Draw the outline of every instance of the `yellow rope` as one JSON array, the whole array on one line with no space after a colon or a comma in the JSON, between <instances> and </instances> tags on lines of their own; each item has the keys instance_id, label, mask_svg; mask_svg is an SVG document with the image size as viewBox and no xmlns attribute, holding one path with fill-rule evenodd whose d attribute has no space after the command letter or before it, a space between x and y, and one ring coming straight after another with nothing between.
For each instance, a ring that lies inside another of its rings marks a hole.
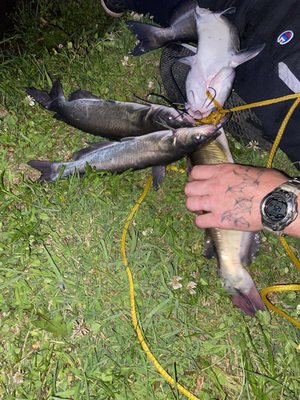
<instances>
[{"instance_id":1,"label":"yellow rope","mask_svg":"<svg viewBox=\"0 0 300 400\"><path fill-rule=\"evenodd\" d=\"M213 111L209 116L197 121L197 124L212 124L216 125L220 123L221 119L224 114L260 107L270 105L277 103L291 100L296 99L295 103L299 104L300 98L300 93L296 93L279 97L277 98L269 99L242 105L233 107L228 109L223 109L219 103L215 101L211 93L207 92L208 97L214 104L217 110Z\"/></svg>"},{"instance_id":2,"label":"yellow rope","mask_svg":"<svg viewBox=\"0 0 300 400\"><path fill-rule=\"evenodd\" d=\"M297 93L297 97L287 113L279 129L274 142L272 146L266 167L271 169L273 161L273 160L279 144L285 131L287 125L293 113L300 102L300 93Z\"/></svg>"},{"instance_id":3,"label":"yellow rope","mask_svg":"<svg viewBox=\"0 0 300 400\"><path fill-rule=\"evenodd\" d=\"M288 320L298 328L300 328L300 322L291 317L283 311L278 308L271 303L268 299L267 297L269 293L274 292L296 291L298 291L300 288L298 284L290 284L288 285L274 285L274 286L262 289L260 293L263 301L272 310Z\"/></svg>"},{"instance_id":4,"label":"yellow rope","mask_svg":"<svg viewBox=\"0 0 300 400\"><path fill-rule=\"evenodd\" d=\"M121 241L121 248L122 260L125 267L129 283L130 293L130 297L131 313L132 323L138 339L142 348L146 354L148 358L152 363L155 367L161 376L172 386L176 388L184 395L189 399L194 400L200 400L195 395L190 392L183 386L175 380L169 374L160 364L151 351L146 342L143 336L143 333L138 321L136 309L135 297L134 290L134 285L133 276L127 260L126 253L126 237L129 226L133 218L139 207L143 201L148 192L152 182L152 176L147 181L143 191L127 218L125 225L123 229Z\"/></svg>"}]
</instances>

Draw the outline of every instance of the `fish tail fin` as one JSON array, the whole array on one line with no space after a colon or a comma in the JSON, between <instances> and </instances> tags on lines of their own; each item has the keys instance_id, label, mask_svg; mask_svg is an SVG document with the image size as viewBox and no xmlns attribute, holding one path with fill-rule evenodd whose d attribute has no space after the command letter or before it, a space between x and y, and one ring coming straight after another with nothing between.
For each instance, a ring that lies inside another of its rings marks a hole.
<instances>
[{"instance_id":1,"label":"fish tail fin","mask_svg":"<svg viewBox=\"0 0 300 400\"><path fill-rule=\"evenodd\" d=\"M244 269L244 283L242 288L236 288L235 292L232 297L232 302L246 314L252 316L254 316L256 312L260 310L265 311L266 309L261 297L249 273Z\"/></svg>"},{"instance_id":2,"label":"fish tail fin","mask_svg":"<svg viewBox=\"0 0 300 400\"><path fill-rule=\"evenodd\" d=\"M243 293L241 292L236 294L232 296L232 300L233 304L239 308L246 314L252 316L254 316L257 311L263 311L267 310L256 287L253 285L248 293Z\"/></svg>"},{"instance_id":3,"label":"fish tail fin","mask_svg":"<svg viewBox=\"0 0 300 400\"><path fill-rule=\"evenodd\" d=\"M53 84L52 88L49 93L45 91L40 90L33 87L26 88L26 93L29 95L37 102L45 108L51 111L56 111L56 109L57 101L65 98L63 90L61 84L59 80L56 80Z\"/></svg>"},{"instance_id":4,"label":"fish tail fin","mask_svg":"<svg viewBox=\"0 0 300 400\"><path fill-rule=\"evenodd\" d=\"M171 33L171 28L163 28L159 27L149 24L142 23L134 21L127 21L126 23L129 29L138 39L138 43L134 49L130 53L131 55L136 56L141 55L148 52L159 48L163 46L169 42L170 38L167 33L169 29ZM162 33L165 32L165 34Z\"/></svg>"},{"instance_id":5,"label":"fish tail fin","mask_svg":"<svg viewBox=\"0 0 300 400\"><path fill-rule=\"evenodd\" d=\"M57 170L56 163L50 162L51 161L37 160L32 160L28 162L28 165L37 170L41 172L41 174L38 180L39 181L55 181L58 175Z\"/></svg>"}]
</instances>

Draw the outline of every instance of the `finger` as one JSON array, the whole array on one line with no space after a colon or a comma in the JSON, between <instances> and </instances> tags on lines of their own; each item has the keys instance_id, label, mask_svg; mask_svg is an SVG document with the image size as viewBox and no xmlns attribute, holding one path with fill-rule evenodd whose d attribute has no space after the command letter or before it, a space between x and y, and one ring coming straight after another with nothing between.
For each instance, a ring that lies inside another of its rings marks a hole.
<instances>
[{"instance_id":1,"label":"finger","mask_svg":"<svg viewBox=\"0 0 300 400\"><path fill-rule=\"evenodd\" d=\"M199 213L197 212L207 211L211 211L211 201L210 196L206 195L207 196L192 196L187 198L186 203L186 207L189 211Z\"/></svg>"},{"instance_id":2,"label":"finger","mask_svg":"<svg viewBox=\"0 0 300 400\"><path fill-rule=\"evenodd\" d=\"M204 180L212 178L214 176L220 172L220 164L212 164L210 165L197 165L193 167L189 175L189 181L196 180Z\"/></svg>"},{"instance_id":3,"label":"finger","mask_svg":"<svg viewBox=\"0 0 300 400\"><path fill-rule=\"evenodd\" d=\"M203 196L208 194L207 185L207 181L203 181L195 180L196 181L188 182L187 182L184 189L186 197L187 196Z\"/></svg>"},{"instance_id":4,"label":"finger","mask_svg":"<svg viewBox=\"0 0 300 400\"><path fill-rule=\"evenodd\" d=\"M217 219L213 213L209 212L207 213L206 213L199 215L195 218L195 222L196 226L202 229L211 228L219 228L219 224Z\"/></svg>"}]
</instances>

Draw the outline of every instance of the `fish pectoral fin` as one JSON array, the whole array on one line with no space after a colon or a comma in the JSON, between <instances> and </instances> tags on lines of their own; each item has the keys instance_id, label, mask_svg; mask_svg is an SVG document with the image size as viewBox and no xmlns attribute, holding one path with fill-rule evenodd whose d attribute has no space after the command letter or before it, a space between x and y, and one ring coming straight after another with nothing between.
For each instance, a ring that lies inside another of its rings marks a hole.
<instances>
[{"instance_id":1,"label":"fish pectoral fin","mask_svg":"<svg viewBox=\"0 0 300 400\"><path fill-rule=\"evenodd\" d=\"M210 259L217 258L217 254L215 246L213 239L209 233L209 230L205 230L204 250L203 255L208 259Z\"/></svg>"},{"instance_id":2,"label":"fish pectoral fin","mask_svg":"<svg viewBox=\"0 0 300 400\"><path fill-rule=\"evenodd\" d=\"M260 243L260 236L259 232L243 232L242 235L241 239L240 254L240 258L243 265L249 265L257 255Z\"/></svg>"},{"instance_id":3,"label":"fish pectoral fin","mask_svg":"<svg viewBox=\"0 0 300 400\"><path fill-rule=\"evenodd\" d=\"M239 53L234 54L230 62L230 67L235 68L240 65L246 62L255 57L264 49L265 45L266 44L260 44L249 49L245 49L238 52Z\"/></svg>"},{"instance_id":4,"label":"fish pectoral fin","mask_svg":"<svg viewBox=\"0 0 300 400\"><path fill-rule=\"evenodd\" d=\"M153 166L152 169L153 182L153 186L155 190L158 190L161 185L163 181L165 176L166 170L165 166Z\"/></svg>"}]
</instances>

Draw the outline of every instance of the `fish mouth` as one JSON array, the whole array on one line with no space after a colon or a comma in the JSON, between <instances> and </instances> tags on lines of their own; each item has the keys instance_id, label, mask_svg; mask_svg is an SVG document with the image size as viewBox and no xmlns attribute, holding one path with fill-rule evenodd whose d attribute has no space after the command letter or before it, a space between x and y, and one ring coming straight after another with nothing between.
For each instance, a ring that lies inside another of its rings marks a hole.
<instances>
[{"instance_id":1,"label":"fish mouth","mask_svg":"<svg viewBox=\"0 0 300 400\"><path fill-rule=\"evenodd\" d=\"M195 141L198 143L200 143L205 142L205 141L214 139L219 136L224 125L230 120L231 116L232 113L227 113L222 116L220 121L216 126L213 132L212 133L207 135L201 134L200 135L195 137Z\"/></svg>"},{"instance_id":2,"label":"fish mouth","mask_svg":"<svg viewBox=\"0 0 300 400\"><path fill-rule=\"evenodd\" d=\"M220 123L218 125L219 129L223 128L224 124L225 126L231 118L232 116L232 112L227 112L225 115L224 113L220 120Z\"/></svg>"},{"instance_id":3,"label":"fish mouth","mask_svg":"<svg viewBox=\"0 0 300 400\"><path fill-rule=\"evenodd\" d=\"M216 125L211 124L203 125L188 129L200 129L198 134L192 132L189 134L184 133L183 137L179 134L178 130L173 131L172 137L173 141L173 147L175 147L179 144L180 145L187 146L195 144L201 144L214 139L219 136L221 132L221 128L227 123L231 116L231 112L223 115L220 122Z\"/></svg>"}]
</instances>

